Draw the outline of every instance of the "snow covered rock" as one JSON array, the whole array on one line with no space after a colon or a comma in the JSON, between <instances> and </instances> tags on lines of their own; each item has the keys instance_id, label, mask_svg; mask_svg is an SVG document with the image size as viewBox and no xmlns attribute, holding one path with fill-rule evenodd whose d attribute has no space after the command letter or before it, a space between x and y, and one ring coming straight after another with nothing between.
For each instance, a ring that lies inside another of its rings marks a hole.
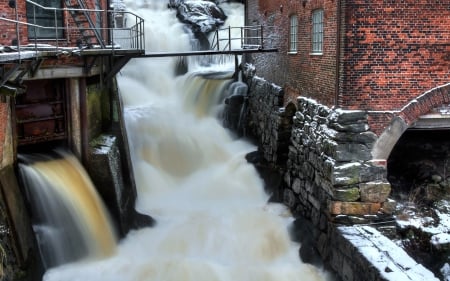
<instances>
[{"instance_id":1,"label":"snow covered rock","mask_svg":"<svg viewBox=\"0 0 450 281\"><path fill-rule=\"evenodd\" d=\"M218 26L222 25L226 19L226 16L220 7L215 4L215 3L207 1L185 1L177 4L177 17L184 23L190 25L194 33L198 32L207 33L216 30Z\"/></svg>"}]
</instances>

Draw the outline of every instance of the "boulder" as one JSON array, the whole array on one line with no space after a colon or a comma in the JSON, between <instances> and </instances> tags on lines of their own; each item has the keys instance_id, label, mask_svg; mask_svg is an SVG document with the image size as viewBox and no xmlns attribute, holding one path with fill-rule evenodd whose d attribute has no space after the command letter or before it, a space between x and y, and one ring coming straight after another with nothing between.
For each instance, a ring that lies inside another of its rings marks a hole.
<instances>
[{"instance_id":1,"label":"boulder","mask_svg":"<svg viewBox=\"0 0 450 281\"><path fill-rule=\"evenodd\" d=\"M190 1L180 2L174 1L176 7L177 5L177 16L181 22L185 23L190 26L193 32L196 33L200 32L203 33L208 33L216 30L219 26L223 24L227 17L226 16L220 7L218 7L215 3L207 1Z\"/></svg>"}]
</instances>

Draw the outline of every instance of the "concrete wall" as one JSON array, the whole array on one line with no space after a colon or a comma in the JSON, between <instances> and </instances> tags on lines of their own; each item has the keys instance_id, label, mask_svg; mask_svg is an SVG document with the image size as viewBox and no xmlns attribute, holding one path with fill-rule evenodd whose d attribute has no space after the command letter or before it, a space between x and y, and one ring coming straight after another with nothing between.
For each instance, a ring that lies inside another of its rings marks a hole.
<instances>
[{"instance_id":1,"label":"concrete wall","mask_svg":"<svg viewBox=\"0 0 450 281\"><path fill-rule=\"evenodd\" d=\"M11 106L12 98L7 96L2 96L0 103L0 120L2 120L0 127L0 234L0 280L32 280L41 274L40 260L36 246L28 212L21 188L20 188L16 177L14 164L17 156L15 155L16 145L13 135L13 129L11 111Z\"/></svg>"}]
</instances>

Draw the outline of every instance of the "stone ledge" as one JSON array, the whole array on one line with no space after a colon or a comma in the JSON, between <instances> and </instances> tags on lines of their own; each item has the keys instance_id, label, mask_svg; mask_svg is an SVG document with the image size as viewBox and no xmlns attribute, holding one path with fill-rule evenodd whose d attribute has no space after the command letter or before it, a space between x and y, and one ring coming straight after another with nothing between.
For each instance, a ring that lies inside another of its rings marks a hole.
<instances>
[{"instance_id":1,"label":"stone ledge","mask_svg":"<svg viewBox=\"0 0 450 281\"><path fill-rule=\"evenodd\" d=\"M335 260L331 263L342 267L335 270L347 272L338 272L343 276L345 281L368 280L384 280L388 281L411 280L438 281L434 274L410 257L404 250L399 247L392 241L383 235L374 228L367 226L341 226L336 228L336 235L341 237L336 237L339 250L342 254L335 254L334 257L348 258L348 261L342 260ZM376 271L371 274L360 269L367 269L371 271Z\"/></svg>"}]
</instances>

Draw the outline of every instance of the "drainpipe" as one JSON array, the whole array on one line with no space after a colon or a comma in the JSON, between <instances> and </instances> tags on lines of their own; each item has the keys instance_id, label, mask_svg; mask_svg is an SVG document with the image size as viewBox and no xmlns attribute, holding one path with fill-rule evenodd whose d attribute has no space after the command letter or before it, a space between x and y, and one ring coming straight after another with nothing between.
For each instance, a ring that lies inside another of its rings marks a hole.
<instances>
[{"instance_id":1,"label":"drainpipe","mask_svg":"<svg viewBox=\"0 0 450 281\"><path fill-rule=\"evenodd\" d=\"M340 86L340 67L341 59L340 61L341 49L341 17L342 13L341 10L342 6L341 4L341 0L337 0L336 13L337 22L336 24L337 28L336 33L336 69L335 90L335 106L338 107L339 105L338 98L339 100Z\"/></svg>"}]
</instances>

